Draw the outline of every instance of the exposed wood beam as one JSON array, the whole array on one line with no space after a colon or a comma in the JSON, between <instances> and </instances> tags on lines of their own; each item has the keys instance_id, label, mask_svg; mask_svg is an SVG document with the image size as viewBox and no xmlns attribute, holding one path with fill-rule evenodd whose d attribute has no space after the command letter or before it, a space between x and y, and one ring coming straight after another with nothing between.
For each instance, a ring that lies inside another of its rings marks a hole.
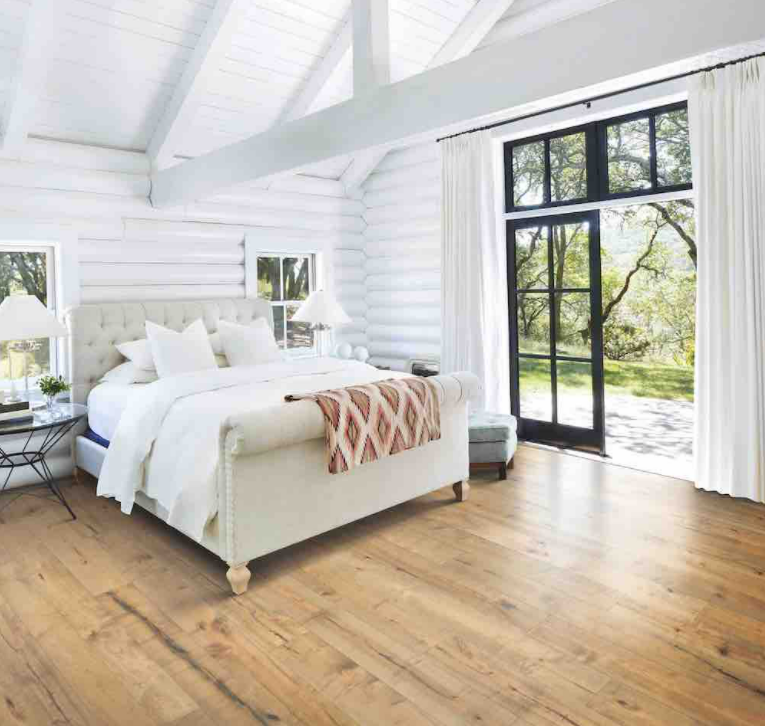
<instances>
[{"instance_id":1,"label":"exposed wood beam","mask_svg":"<svg viewBox=\"0 0 765 726\"><path fill-rule=\"evenodd\" d=\"M348 16L334 41L296 97L288 106L280 117L279 123L286 123L306 115L350 51L352 43L352 21Z\"/></svg>"},{"instance_id":2,"label":"exposed wood beam","mask_svg":"<svg viewBox=\"0 0 765 726\"><path fill-rule=\"evenodd\" d=\"M506 116L510 109L708 53L714 50L760 39L765 33L765 4L760 0L737 0L735 13L717 0L620 0L509 43L499 43L446 65L381 88L369 96L350 100L154 174L152 198L156 206L173 206L209 196L217 190L371 148L413 143Z\"/></svg>"},{"instance_id":3,"label":"exposed wood beam","mask_svg":"<svg viewBox=\"0 0 765 726\"><path fill-rule=\"evenodd\" d=\"M390 83L390 59L389 14L388 0L353 0L352 9L353 43L353 86L355 99L372 93L379 87Z\"/></svg>"},{"instance_id":4,"label":"exposed wood beam","mask_svg":"<svg viewBox=\"0 0 765 726\"><path fill-rule=\"evenodd\" d=\"M54 36L59 10L56 0L33 0L29 9L17 60L15 71L12 78L2 117L2 138L1 142L3 155L12 155L17 153L26 141L32 121L36 102L45 78L45 71L50 44Z\"/></svg>"},{"instance_id":5,"label":"exposed wood beam","mask_svg":"<svg viewBox=\"0 0 765 726\"><path fill-rule=\"evenodd\" d=\"M239 26L250 4L250 0L218 0L210 16L168 104L148 145L147 153L155 170L166 166L172 159L184 134L188 132L201 102L202 95L208 84L211 75L219 69L220 63L229 49L232 37Z\"/></svg>"},{"instance_id":6,"label":"exposed wood beam","mask_svg":"<svg viewBox=\"0 0 765 726\"><path fill-rule=\"evenodd\" d=\"M432 69L466 56L470 54L516 0L479 0L468 13L447 41L429 63L425 70ZM344 174L341 180L348 191L352 192L360 187L386 155L385 151L371 150L356 156Z\"/></svg>"}]
</instances>

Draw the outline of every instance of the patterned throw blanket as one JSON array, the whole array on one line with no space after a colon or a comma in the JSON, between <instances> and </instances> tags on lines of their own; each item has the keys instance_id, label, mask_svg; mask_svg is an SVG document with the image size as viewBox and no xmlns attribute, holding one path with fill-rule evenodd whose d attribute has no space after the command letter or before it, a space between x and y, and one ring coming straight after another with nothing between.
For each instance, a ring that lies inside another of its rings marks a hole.
<instances>
[{"instance_id":1,"label":"patterned throw blanket","mask_svg":"<svg viewBox=\"0 0 765 726\"><path fill-rule=\"evenodd\" d=\"M286 396L287 401L312 400L319 404L325 419L328 469L331 474L342 473L362 464L380 459L440 439L440 407L436 385L425 378L401 378L302 395Z\"/></svg>"}]
</instances>

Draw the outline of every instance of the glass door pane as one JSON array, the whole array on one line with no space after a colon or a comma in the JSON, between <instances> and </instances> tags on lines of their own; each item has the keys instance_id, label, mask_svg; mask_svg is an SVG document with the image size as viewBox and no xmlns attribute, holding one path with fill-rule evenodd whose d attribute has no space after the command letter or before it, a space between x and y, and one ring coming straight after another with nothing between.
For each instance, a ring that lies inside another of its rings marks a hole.
<instances>
[{"instance_id":1,"label":"glass door pane","mask_svg":"<svg viewBox=\"0 0 765 726\"><path fill-rule=\"evenodd\" d=\"M598 213L584 213L532 219L508 223L508 267L513 377L513 412L519 419L520 438L604 452L602 349L599 238Z\"/></svg>"}]
</instances>

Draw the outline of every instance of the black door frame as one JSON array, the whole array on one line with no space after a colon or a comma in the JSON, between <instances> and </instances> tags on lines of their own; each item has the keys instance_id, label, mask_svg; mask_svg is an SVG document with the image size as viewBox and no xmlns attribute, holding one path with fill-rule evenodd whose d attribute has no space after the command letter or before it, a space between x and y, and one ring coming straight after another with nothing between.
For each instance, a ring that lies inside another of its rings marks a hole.
<instances>
[{"instance_id":1,"label":"black door frame","mask_svg":"<svg viewBox=\"0 0 765 726\"><path fill-rule=\"evenodd\" d=\"M518 438L549 444L563 448L575 448L594 451L605 457L605 423L602 317L601 265L600 258L600 216L598 210L567 214L543 215L507 221L506 230L508 298L509 310L509 333L511 353L511 410L518 420ZM517 301L516 252L515 231L532 227L548 227L548 265L549 283L547 289L551 319L549 356L519 352L517 317ZM553 253L552 226L578 222L589 222L589 250L590 288L554 289L552 275ZM556 335L552 313L555 295L569 292L588 293L590 297L591 335L591 359L560 355L556 351ZM557 363L557 361L587 363L592 365L593 425L591 430L558 423ZM518 360L522 358L551 361L552 423L521 418L519 370Z\"/></svg>"}]
</instances>

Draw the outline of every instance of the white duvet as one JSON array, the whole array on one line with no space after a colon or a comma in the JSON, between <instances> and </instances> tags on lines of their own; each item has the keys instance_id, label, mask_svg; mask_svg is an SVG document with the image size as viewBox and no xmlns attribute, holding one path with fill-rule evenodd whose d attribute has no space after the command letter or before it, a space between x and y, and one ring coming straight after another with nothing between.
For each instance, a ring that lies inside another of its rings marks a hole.
<instances>
[{"instance_id":1,"label":"white duvet","mask_svg":"<svg viewBox=\"0 0 765 726\"><path fill-rule=\"evenodd\" d=\"M217 477L219 432L222 423L229 415L284 404L284 396L377 381L397 375L362 363L329 358L312 358L257 366L215 369L169 377L141 387L125 409L110 445L99 478L97 494L119 500L123 512L130 514L137 492L141 491L157 502L168 523L198 541L202 540L205 528L217 512Z\"/></svg>"}]
</instances>

